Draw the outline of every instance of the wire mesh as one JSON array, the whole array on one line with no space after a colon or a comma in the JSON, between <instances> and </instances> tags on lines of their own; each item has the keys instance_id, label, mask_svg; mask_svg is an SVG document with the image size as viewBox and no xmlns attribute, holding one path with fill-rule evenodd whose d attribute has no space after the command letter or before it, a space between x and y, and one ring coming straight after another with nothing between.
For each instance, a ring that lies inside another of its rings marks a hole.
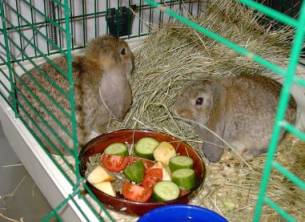
<instances>
[{"instance_id":1,"label":"wire mesh","mask_svg":"<svg viewBox=\"0 0 305 222\"><path fill-rule=\"evenodd\" d=\"M295 175L276 162L272 160L277 147L279 139L281 126L283 127L300 139L304 140L304 133L296 129L295 127L283 122L289 99L290 92L292 85L296 82L294 77L295 75L296 69L303 45L305 34L305 4L303 1L299 18L295 19L287 15L251 0L240 0L240 2L276 20L291 26L295 28L295 36L290 56L290 61L286 70L268 61L261 57L250 52L244 48L203 27L182 16L170 9L153 0L146 0L148 3L171 16L182 23L213 39L218 42L223 44L240 54L249 58L266 68L284 77L284 83L282 89L271 141L269 147L259 194L253 221L259 221L262 213L263 204L267 204L279 213L282 217L288 221L295 221L294 217L285 212L283 209L266 196L267 187L271 172L273 168L277 170L291 180L294 184L304 190L304 182Z\"/></svg>"},{"instance_id":2,"label":"wire mesh","mask_svg":"<svg viewBox=\"0 0 305 222\"><path fill-rule=\"evenodd\" d=\"M154 13L151 7L142 0L134 0L124 1L118 0L94 1L93 3L83 0L78 1L66 0L44 0L40 1L32 0L0 0L0 16L1 20L0 29L0 94L36 139L51 160L74 189L72 193L49 214L42 221L48 221L52 218L62 221L60 214L64 206L69 203L73 203L86 220L91 221L75 201L80 198L87 204L95 215L100 221L113 220L102 204L96 198L89 188L81 182L78 166L78 141L74 92L74 83L72 67L72 51L84 48L89 41L99 36L110 32L110 28L106 21L107 9L115 9L126 8L130 11L128 33L121 38L132 38L147 35L152 29L155 22L159 27L170 18L162 12ZM163 2L170 4L172 8L181 8L183 1L192 14L195 9L199 13L199 1L168 0ZM55 78L49 74L51 69L59 74ZM80 195L80 186L85 192L89 195ZM73 156L73 164L65 154ZM117 22L120 15L116 10L115 17ZM100 216L101 211L104 216ZM144 24L145 19L148 23Z\"/></svg>"},{"instance_id":3,"label":"wire mesh","mask_svg":"<svg viewBox=\"0 0 305 222\"><path fill-rule=\"evenodd\" d=\"M37 4L32 0L18 0L10 1L0 0L1 29L0 36L0 65L5 66L5 69L1 69L0 94L14 110L17 116L23 115L21 119L47 152L51 149L59 155L70 170L74 172L72 177L65 172L53 156L46 152L67 179L74 187L74 192L49 214L44 221L54 217L60 220L59 211L70 201L75 202L75 196L82 197L87 204L91 205L87 197L79 194L79 188L81 183L77 167L77 155L78 145L76 124L71 55L72 50L84 48L89 40L110 32L106 21L107 9L133 5L138 6L131 11L135 14L135 19L132 23L132 31L122 38L132 38L147 35L153 28L153 23L160 27L166 22L176 20L211 38L283 77L285 81L282 90L272 138L269 148L253 221L259 221L264 203L269 205L288 221L295 221L294 217L286 212L266 195L271 170L275 169L305 191L305 182L272 159L278 144L280 129L284 129L305 141L305 133L284 121L290 91L293 84L297 84L305 87L305 81L295 76L295 71L302 48L305 34L305 3L303 3L298 17L291 17L301 5L294 2L292 10L285 14L282 8L271 9L272 3L268 2L264 5L252 0L240 0L241 3L260 12L273 19L295 28L295 37L291 51L289 67L280 67L260 56L255 54L214 32L195 23L183 16L185 10L192 14L200 11L199 1L191 1L187 3L187 7L182 7L183 1L173 0L166 1L162 0L156 1L152 0L122 1L99 1L95 0L90 4L84 0L79 1L65 0L44 0ZM65 89L47 74L39 64L46 62L58 72L69 87ZM69 106L65 107L54 98L50 96L45 86L37 81L38 76L44 79L46 84L51 84L58 93L64 97ZM41 118L40 112L47 113L51 121L71 138L72 144L63 141L53 125ZM66 69L61 67L48 56L58 54L66 58ZM71 165L64 156L62 147L75 157L75 166ZM31 84L37 85L37 89L44 95L44 100L39 99L31 88ZM50 102L60 114L57 116L47 107ZM84 183L84 188L92 199L96 198ZM61 122L62 118L69 119L72 124L68 126ZM105 212L108 219L113 220L102 205L99 205L101 211ZM19 73L26 73L31 80L23 80ZM28 96L38 103L40 108L34 107ZM79 209L87 221L91 220ZM100 216L92 205L95 215ZM33 76L33 67L38 74ZM38 63L37 57L41 59ZM147 25L144 21L148 21Z\"/></svg>"}]
</instances>

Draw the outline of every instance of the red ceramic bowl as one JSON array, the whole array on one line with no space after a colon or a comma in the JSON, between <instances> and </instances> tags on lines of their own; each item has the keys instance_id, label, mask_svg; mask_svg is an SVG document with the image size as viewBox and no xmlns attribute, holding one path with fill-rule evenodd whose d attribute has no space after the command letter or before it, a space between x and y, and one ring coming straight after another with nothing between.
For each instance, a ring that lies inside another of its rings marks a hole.
<instances>
[{"instance_id":1,"label":"red ceramic bowl","mask_svg":"<svg viewBox=\"0 0 305 222\"><path fill-rule=\"evenodd\" d=\"M84 178L89 157L98 153L102 153L107 146L115 142L120 142L132 144L137 142L140 139L144 137L151 137L161 142L164 141L170 142L175 148L177 152L182 155L187 155L193 159L195 172L198 179L197 187L189 193L185 193L175 200L167 202L149 202L143 203L131 201L118 196L114 197L101 192L89 183L86 183L92 191L101 202L104 203L107 208L113 209L133 215L141 215L155 208L171 204L180 204L187 203L196 193L200 188L203 183L205 175L205 166L203 161L199 154L189 145L170 135L158 132L146 130L135 130L125 129L98 136L86 144L79 156L80 162L80 168L81 174Z\"/></svg>"}]
</instances>

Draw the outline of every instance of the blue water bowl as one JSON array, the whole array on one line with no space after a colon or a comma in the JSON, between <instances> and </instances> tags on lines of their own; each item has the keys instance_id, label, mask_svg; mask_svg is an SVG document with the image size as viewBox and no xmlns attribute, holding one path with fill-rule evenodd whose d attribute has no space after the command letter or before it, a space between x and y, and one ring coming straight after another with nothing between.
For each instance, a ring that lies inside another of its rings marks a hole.
<instances>
[{"instance_id":1,"label":"blue water bowl","mask_svg":"<svg viewBox=\"0 0 305 222\"><path fill-rule=\"evenodd\" d=\"M186 205L180 204L178 205L170 205L158 208L155 209L145 214L140 218L139 218L138 222L229 222L225 218L214 212L205 208L200 207L191 205Z\"/></svg>"}]
</instances>

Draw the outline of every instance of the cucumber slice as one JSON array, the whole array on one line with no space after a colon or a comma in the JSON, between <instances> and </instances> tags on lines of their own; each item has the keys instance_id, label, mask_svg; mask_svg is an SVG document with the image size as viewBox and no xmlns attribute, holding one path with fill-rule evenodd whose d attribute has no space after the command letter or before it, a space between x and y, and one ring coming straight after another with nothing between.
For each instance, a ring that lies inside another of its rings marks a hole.
<instances>
[{"instance_id":1,"label":"cucumber slice","mask_svg":"<svg viewBox=\"0 0 305 222\"><path fill-rule=\"evenodd\" d=\"M144 137L137 142L135 146L135 153L137 156L153 160L153 153L155 149L159 144L159 142L153 138L149 137Z\"/></svg>"},{"instance_id":2,"label":"cucumber slice","mask_svg":"<svg viewBox=\"0 0 305 222\"><path fill-rule=\"evenodd\" d=\"M172 181L178 185L181 189L189 190L193 189L196 185L196 177L195 173L193 169L181 169L174 171L172 175Z\"/></svg>"},{"instance_id":3,"label":"cucumber slice","mask_svg":"<svg viewBox=\"0 0 305 222\"><path fill-rule=\"evenodd\" d=\"M106 154L111 155L128 156L128 149L126 144L122 143L113 143L108 146L107 147L104 152Z\"/></svg>"},{"instance_id":4,"label":"cucumber slice","mask_svg":"<svg viewBox=\"0 0 305 222\"><path fill-rule=\"evenodd\" d=\"M153 191L153 198L158 201L169 201L174 200L178 198L180 193L179 187L174 183L169 181L161 181L163 182L159 182L154 186Z\"/></svg>"},{"instance_id":5,"label":"cucumber slice","mask_svg":"<svg viewBox=\"0 0 305 222\"><path fill-rule=\"evenodd\" d=\"M129 180L133 181L138 184L138 183L142 182L143 178L144 178L145 168L143 162L140 160L126 167L123 172L124 172L124 174Z\"/></svg>"},{"instance_id":6,"label":"cucumber slice","mask_svg":"<svg viewBox=\"0 0 305 222\"><path fill-rule=\"evenodd\" d=\"M169 160L173 157L176 156L176 151L172 144L171 144L167 142L161 142L158 146L154 151L153 156L154 154L154 159L161 162L165 165L167 165L169 164Z\"/></svg>"},{"instance_id":7,"label":"cucumber slice","mask_svg":"<svg viewBox=\"0 0 305 222\"><path fill-rule=\"evenodd\" d=\"M174 156L176 157L172 157L169 162L169 167L173 173L175 170L187 168L192 169L193 167L193 159L187 156Z\"/></svg>"}]
</instances>

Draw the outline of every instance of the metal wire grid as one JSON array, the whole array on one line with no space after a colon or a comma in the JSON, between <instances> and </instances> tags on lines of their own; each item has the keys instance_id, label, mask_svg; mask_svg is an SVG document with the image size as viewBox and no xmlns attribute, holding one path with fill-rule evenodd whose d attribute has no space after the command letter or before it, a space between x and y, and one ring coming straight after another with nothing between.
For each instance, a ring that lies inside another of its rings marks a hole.
<instances>
[{"instance_id":1,"label":"metal wire grid","mask_svg":"<svg viewBox=\"0 0 305 222\"><path fill-rule=\"evenodd\" d=\"M5 101L11 106L15 113L21 120L45 150L47 154L60 171L74 188L74 192L47 216L43 221L48 221L52 216L60 220L58 213L69 200L75 203L75 198L81 198L90 206L96 216L103 211L106 218L113 220L103 206L99 204L99 211L93 207L88 196L78 195L80 186L82 182L79 175L78 162L78 143L76 125L74 90L74 84L72 74L72 51L86 46L87 42L98 36L109 32L105 19L106 9L110 7L118 7L131 4L136 4L138 9L134 12L136 17L132 33L124 38L132 38L146 35L151 31L154 24L160 26L164 23L170 21L170 17L161 12L154 12L151 7L142 0L132 1L94 1L94 7L90 6L85 0L78 1L66 0L16 0L12 1L0 0L0 16L1 20L0 31L0 94ZM199 0L193 1L172 0L168 1L159 0L164 4L173 9L179 10L181 15L186 12L191 14L195 11L199 14ZM50 94L33 73L34 70L69 103L69 108L64 108L60 102ZM64 142L61 137L40 114L41 110L47 113L50 117L71 139L73 143L69 145ZM62 79L69 86L65 89L56 81L39 65L44 62L48 64L60 74ZM46 104L52 103L60 113L62 117L68 119L72 125L70 130L62 124L62 118L58 118ZM67 61L67 66L64 70L49 57L54 54L65 57ZM74 157L75 165L70 164L60 148L63 148ZM50 148L60 157L65 166L61 165L49 152ZM36 91L32 89L31 84L35 85L44 96L44 100L37 96ZM82 185L92 199L96 199L87 186ZM20 75L29 75L30 82L25 81ZM90 221L82 210L76 204L83 216ZM64 167L75 173L72 175L65 171ZM31 96L38 108L27 97ZM36 118L43 124L37 124ZM45 131L51 132L51 137ZM144 26L143 20L147 21ZM15 82L19 82L19 87ZM20 103L21 98L24 102Z\"/></svg>"},{"instance_id":2,"label":"metal wire grid","mask_svg":"<svg viewBox=\"0 0 305 222\"><path fill-rule=\"evenodd\" d=\"M53 54L62 53L66 50L66 42L63 27L65 24L65 17L63 7L64 0L58 0L58 5L52 0L45 0L41 1L35 0L3 0L3 7L5 15L7 18L6 25L6 29L10 37L17 45L10 43L11 51L15 58L11 58L12 63L16 60L26 61L29 58L35 58ZM68 2L70 10L69 18L72 46L72 50L84 48L88 41L101 35L110 33L106 21L106 10L110 8L117 8L123 6L136 5L138 9L134 11L136 17L133 23L132 35L124 36L124 38L131 38L146 35L151 31L153 24L157 24L161 25L171 19L162 12L155 11L148 5L144 3L144 0L110 0L100 1L96 0L92 1L80 0L76 1L70 0ZM171 8L178 9L182 13L199 14L200 8L200 0L158 0L162 3L166 4ZM5 53L4 47L0 47L0 52L3 56ZM4 65L4 61L0 59L0 65ZM18 47L24 52L20 54ZM35 47L31 47L30 41ZM29 56L25 57L25 52ZM3 38L3 34L0 38Z\"/></svg>"},{"instance_id":3,"label":"metal wire grid","mask_svg":"<svg viewBox=\"0 0 305 222\"><path fill-rule=\"evenodd\" d=\"M228 47L238 53L251 59L266 68L283 77L284 80L279 103L272 136L268 151L257 203L253 219L253 221L258 222L260 219L262 212L263 205L266 204L278 212L281 217L290 222L296 221L294 217L286 212L272 200L268 197L266 193L271 172L274 169L278 171L286 177L293 183L301 189L305 191L305 182L284 167L273 159L275 153L278 145L281 127L282 128L304 141L305 141L305 133L300 131L294 126L285 121L285 115L289 100L290 91L293 84L297 84L305 87L305 80L299 78L295 75L298 62L304 42L305 36L305 3L303 1L298 19L293 18L256 2L252 0L238 0L243 4L265 14L265 15L285 24L291 26L295 29L295 34L292 48L290 54L290 58L288 67L281 67L253 53L216 33L212 32L209 30L176 13L172 10L160 4L153 0L145 0L151 5L166 13L182 23Z\"/></svg>"}]
</instances>

